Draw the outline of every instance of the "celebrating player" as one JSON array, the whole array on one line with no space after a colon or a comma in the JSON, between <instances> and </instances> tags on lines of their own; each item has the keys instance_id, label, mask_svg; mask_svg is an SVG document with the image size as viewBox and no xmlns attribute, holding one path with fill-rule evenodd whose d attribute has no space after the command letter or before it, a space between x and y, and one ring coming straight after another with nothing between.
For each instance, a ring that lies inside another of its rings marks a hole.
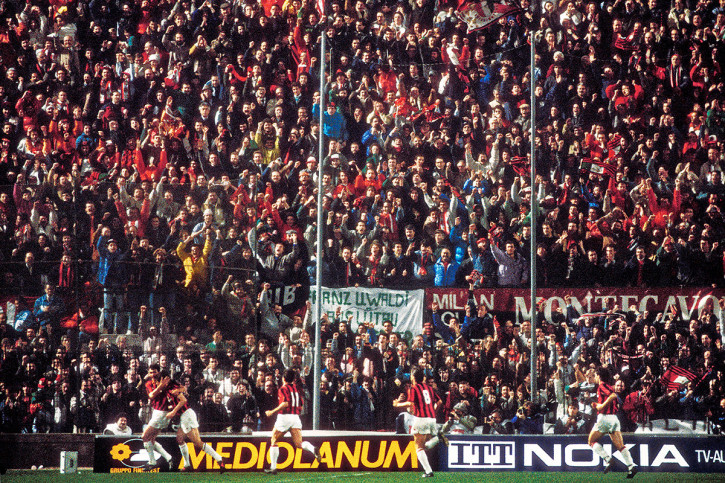
<instances>
[{"instance_id":1,"label":"celebrating player","mask_svg":"<svg viewBox=\"0 0 725 483\"><path fill-rule=\"evenodd\" d=\"M279 404L276 408L266 411L266 416L270 417L277 413L277 418L273 430L269 452L270 456L270 469L265 469L265 473L272 474L277 474L277 463L279 452L277 441L287 433L291 433L294 447L306 450L313 454L319 462L320 456L318 449L310 443L302 440L301 432L302 424L299 416L303 405L302 395L296 384L298 373L293 369L287 369L283 375L284 385L278 389Z\"/></svg>"},{"instance_id":2,"label":"celebrating player","mask_svg":"<svg viewBox=\"0 0 725 483\"><path fill-rule=\"evenodd\" d=\"M197 451L203 451L209 455L219 464L221 474L226 470L226 466L221 456L210 446L202 441L198 430L199 426L197 415L194 410L189 407L185 394L186 388L174 381L170 381L169 386L176 402L175 407L168 413L167 417L170 421L180 413L180 422L176 437L182 456L183 466L180 471L191 471L191 461L186 441L191 441L194 445Z\"/></svg>"},{"instance_id":3,"label":"celebrating player","mask_svg":"<svg viewBox=\"0 0 725 483\"><path fill-rule=\"evenodd\" d=\"M146 375L146 394L148 394L150 404L152 409L151 418L142 435L141 440L149 458L149 467L156 467L156 455L155 450L159 452L167 462L171 462L171 456L156 440L156 436L169 425L169 421L166 416L171 408L169 406L170 403L168 397L170 377L165 375L162 377L159 364L151 364Z\"/></svg>"},{"instance_id":4,"label":"celebrating player","mask_svg":"<svg viewBox=\"0 0 725 483\"><path fill-rule=\"evenodd\" d=\"M444 436L437 430L436 411L442 402L433 388L425 383L424 374L421 369L415 369L411 375L412 386L408 390L407 402L403 394L393 402L394 407L408 409L415 417L411 429L417 449L417 457L425 472L422 477L432 477L433 473L426 454L425 450L434 448L440 439L446 441ZM438 438L430 439L434 435L438 435Z\"/></svg>"},{"instance_id":5,"label":"celebrating player","mask_svg":"<svg viewBox=\"0 0 725 483\"><path fill-rule=\"evenodd\" d=\"M597 393L597 402L593 402L592 407L598 412L597 421L589 435L589 444L594 452L602 458L606 464L604 472L609 472L613 466L614 458L606 453L603 447L598 441L605 434L609 434L613 444L620 453L628 469L627 478L633 478L637 472L637 468L633 461L628 449L624 445L617 413L621 407L622 401L613 387L607 383L609 375L606 368L599 368L595 379L598 384Z\"/></svg>"}]
</instances>

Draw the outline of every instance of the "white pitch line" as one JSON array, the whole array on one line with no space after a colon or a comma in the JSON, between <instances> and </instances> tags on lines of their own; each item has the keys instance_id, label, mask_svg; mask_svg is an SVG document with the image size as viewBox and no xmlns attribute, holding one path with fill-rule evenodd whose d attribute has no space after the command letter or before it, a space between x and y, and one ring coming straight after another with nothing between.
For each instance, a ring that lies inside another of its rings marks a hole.
<instances>
[{"instance_id":1,"label":"white pitch line","mask_svg":"<svg viewBox=\"0 0 725 483\"><path fill-rule=\"evenodd\" d=\"M309 478L292 479L284 480L282 481L298 483L299 482L315 481L324 479L341 478L359 477L362 476L371 475L373 472L368 472L364 473L360 473L345 475L329 475L317 477Z\"/></svg>"}]
</instances>

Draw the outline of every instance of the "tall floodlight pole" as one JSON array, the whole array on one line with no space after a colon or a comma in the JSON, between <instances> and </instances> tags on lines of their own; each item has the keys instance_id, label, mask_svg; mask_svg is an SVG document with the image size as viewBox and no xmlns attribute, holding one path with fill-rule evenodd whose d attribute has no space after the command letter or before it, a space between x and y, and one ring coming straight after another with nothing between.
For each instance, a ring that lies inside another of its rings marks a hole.
<instances>
[{"instance_id":1,"label":"tall floodlight pole","mask_svg":"<svg viewBox=\"0 0 725 483\"><path fill-rule=\"evenodd\" d=\"M537 5L539 0L532 0L532 26L530 30L530 170L531 182L530 225L531 230L530 245L530 286L531 314L531 341L530 372L531 376L530 387L531 398L534 403L538 402L537 373L537 361L536 324L537 317L536 296L537 291L536 280L537 276L536 263L537 259L536 246L538 204L536 184L536 99L535 91L536 81L535 71L536 67L535 60L536 51L535 42L535 36L537 24Z\"/></svg>"},{"instance_id":2,"label":"tall floodlight pole","mask_svg":"<svg viewBox=\"0 0 725 483\"><path fill-rule=\"evenodd\" d=\"M316 267L315 330L314 366L313 408L313 430L318 430L320 425L320 389L322 365L321 356L321 332L322 300L322 269L323 247L323 192L321 183L323 178L324 130L325 96L325 79L326 61L325 57L326 43L326 31L323 27L321 35L320 78L319 124L320 128L319 137L318 169L317 180L317 232ZM320 13L324 15L324 11Z\"/></svg>"}]
</instances>

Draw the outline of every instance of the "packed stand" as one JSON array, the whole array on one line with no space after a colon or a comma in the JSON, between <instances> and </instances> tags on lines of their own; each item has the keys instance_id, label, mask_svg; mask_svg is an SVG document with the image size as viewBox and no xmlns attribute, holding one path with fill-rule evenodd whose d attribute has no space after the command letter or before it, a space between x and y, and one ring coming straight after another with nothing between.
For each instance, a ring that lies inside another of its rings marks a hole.
<instances>
[{"instance_id":1,"label":"packed stand","mask_svg":"<svg viewBox=\"0 0 725 483\"><path fill-rule=\"evenodd\" d=\"M142 382L152 361L190 387L205 431L265 429L264 409L276 403L276 387L284 367L301 367L311 397L312 327L310 309L284 314L278 292L286 285L304 297L315 274L316 212L324 210L323 281L332 287L520 287L528 283L531 200L538 199L537 284L541 287L620 286L723 286L722 150L724 85L721 81L725 5L715 2L544 2L535 21L525 9L470 34L449 2L332 2L325 17L307 0L280 3L93 2L3 3L1 44L0 243L3 294L0 429L8 432L101 431L124 415L135 432L149 414ZM397 415L390 402L405 388L412 365L423 366L446 400L445 414L495 431L541 432L544 419L564 418L556 431L571 432L586 413L591 367L604 364L619 376L622 395L633 393L632 424L684 413L689 418L723 422L722 334L712 309L693 322L678 314L642 314L614 306L607 315L581 317L565 307L553 326L539 321L539 385L546 393L533 404L527 392L528 324L499 323L481 307L471 306L455 320L441 320L435 308L413 340L406 340L392 328L353 327L331 315L323 321L323 424L344 429L393 428ZM527 38L536 25L536 181L528 179L530 112ZM693 372L692 383L665 392L662 377L670 364ZM325 113L320 112L319 88L320 35L327 35ZM320 161L317 148L321 136L326 150Z\"/></svg>"}]
</instances>

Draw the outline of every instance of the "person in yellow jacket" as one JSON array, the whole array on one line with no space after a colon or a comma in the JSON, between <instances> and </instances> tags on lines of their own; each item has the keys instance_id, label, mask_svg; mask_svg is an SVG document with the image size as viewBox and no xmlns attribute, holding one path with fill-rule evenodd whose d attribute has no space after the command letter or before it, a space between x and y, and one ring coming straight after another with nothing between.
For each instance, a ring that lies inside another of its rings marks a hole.
<instances>
[{"instance_id":1,"label":"person in yellow jacket","mask_svg":"<svg viewBox=\"0 0 725 483\"><path fill-rule=\"evenodd\" d=\"M201 296L208 285L209 271L208 257L212 249L211 229L207 229L207 231L203 248L198 244L192 244L189 252L186 246L195 239L203 230L196 231L180 242L177 248L177 253L179 258L183 264L185 275L184 286L187 290L190 296Z\"/></svg>"}]
</instances>

